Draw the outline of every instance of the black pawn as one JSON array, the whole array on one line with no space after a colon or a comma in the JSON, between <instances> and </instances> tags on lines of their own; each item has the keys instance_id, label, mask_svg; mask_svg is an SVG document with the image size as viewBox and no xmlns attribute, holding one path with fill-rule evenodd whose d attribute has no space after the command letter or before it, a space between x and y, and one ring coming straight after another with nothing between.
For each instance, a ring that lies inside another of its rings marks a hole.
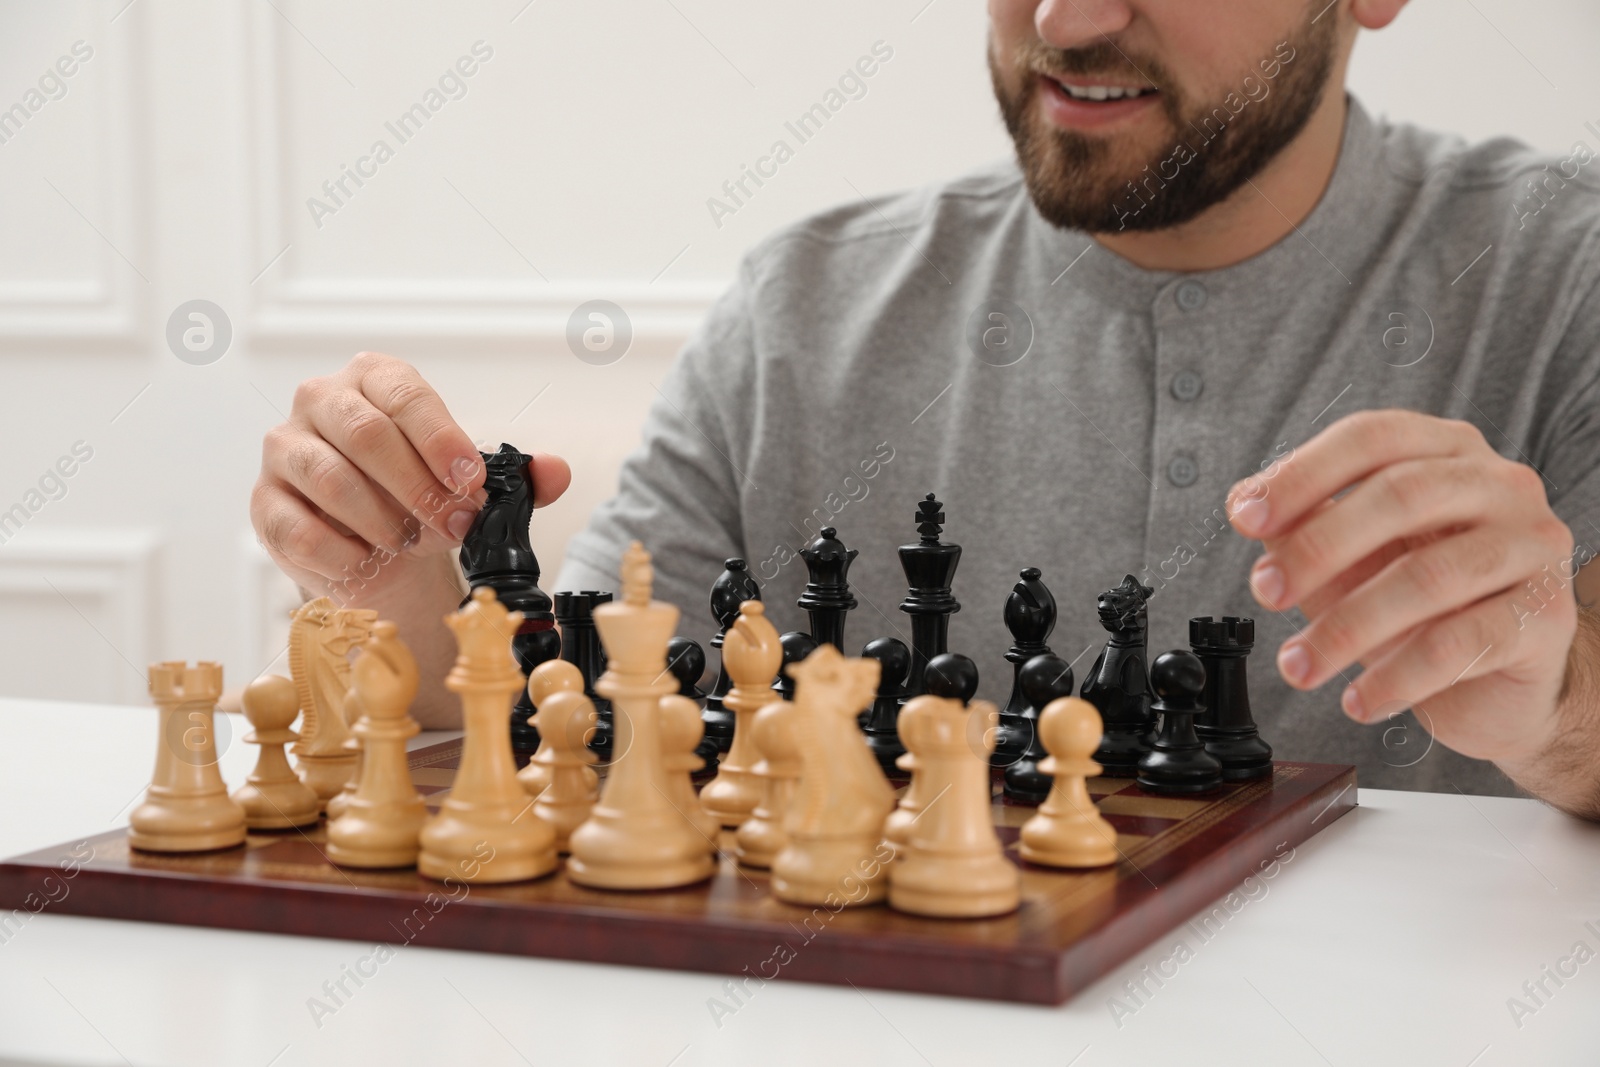
<instances>
[{"instance_id":1,"label":"black pawn","mask_svg":"<svg viewBox=\"0 0 1600 1067\"><path fill-rule=\"evenodd\" d=\"M590 590L578 592L557 592L554 601L555 617L561 628L561 657L579 668L584 684L584 691L594 705L597 713L595 730L588 747L603 759L609 759L612 751L613 718L611 701L595 692L594 683L606 670L606 656L593 619L594 608L612 601L613 593Z\"/></svg>"},{"instance_id":2,"label":"black pawn","mask_svg":"<svg viewBox=\"0 0 1600 1067\"><path fill-rule=\"evenodd\" d=\"M1199 739L1193 722L1200 709L1199 700L1206 683L1205 669L1198 657L1185 650L1173 650L1159 656L1151 668L1151 683L1157 697L1152 709L1162 716L1161 730L1150 751L1138 763L1137 784L1146 791L1159 794L1186 795L1206 792L1222 785L1222 764Z\"/></svg>"},{"instance_id":3,"label":"black pawn","mask_svg":"<svg viewBox=\"0 0 1600 1067\"><path fill-rule=\"evenodd\" d=\"M938 697L959 699L963 704L969 703L976 694L979 683L979 673L976 664L967 656L957 653L942 653L929 661L925 675L927 694Z\"/></svg>"},{"instance_id":4,"label":"black pawn","mask_svg":"<svg viewBox=\"0 0 1600 1067\"><path fill-rule=\"evenodd\" d=\"M1017 759L1005 768L1004 791L1007 798L1036 805L1047 798L1053 783L1053 776L1040 771L1039 764L1050 754L1042 745L1037 727L1039 717L1044 707L1054 700L1073 695L1074 675L1070 662L1052 654L1041 654L1030 659L1024 664L1018 677L1018 685L1025 702L1023 713L1027 743Z\"/></svg>"},{"instance_id":5,"label":"black pawn","mask_svg":"<svg viewBox=\"0 0 1600 1067\"><path fill-rule=\"evenodd\" d=\"M697 685L706 668L706 655L701 646L690 638L674 637L667 644L667 668L678 684L678 695L688 697L703 709L707 694ZM704 767L695 774L700 775L714 773L718 765L718 755L714 740L703 736L694 753L704 761Z\"/></svg>"},{"instance_id":6,"label":"black pawn","mask_svg":"<svg viewBox=\"0 0 1600 1067\"><path fill-rule=\"evenodd\" d=\"M1013 684L1009 699L1000 711L997 743L990 762L993 767L1006 767L1015 762L1029 745L1036 722L1024 715L1029 706L1021 688L1021 674L1024 664L1034 657L1052 652L1046 642L1056 622L1057 608L1053 595L1041 580L1041 572L1037 567L1020 571L1020 579L1007 599L1003 615L1005 623L1013 638L1013 643L1004 656L1013 666Z\"/></svg>"},{"instance_id":7,"label":"black pawn","mask_svg":"<svg viewBox=\"0 0 1600 1067\"><path fill-rule=\"evenodd\" d=\"M809 579L796 605L808 613L811 624L811 635L818 644L828 643L843 653L843 637L847 613L857 607L857 601L850 591L847 580L848 568L858 554L858 550L846 548L837 538L835 527L821 529L820 535L799 553L807 566Z\"/></svg>"},{"instance_id":8,"label":"black pawn","mask_svg":"<svg viewBox=\"0 0 1600 1067\"><path fill-rule=\"evenodd\" d=\"M1101 624L1112 636L1086 676L1079 694L1099 710L1105 732L1094 758L1108 777L1135 777L1140 759L1149 752L1155 723L1146 668L1146 603L1154 589L1143 586L1129 574L1118 587L1101 594L1096 603Z\"/></svg>"},{"instance_id":9,"label":"black pawn","mask_svg":"<svg viewBox=\"0 0 1600 1067\"><path fill-rule=\"evenodd\" d=\"M940 542L944 516L941 503L930 493L918 504L917 523L920 541L899 547L898 554L909 587L907 596L898 608L912 617L912 663L907 682L907 698L926 692L923 678L927 663L947 650L949 617L961 609L952 592L953 577L961 557L961 546Z\"/></svg>"},{"instance_id":10,"label":"black pawn","mask_svg":"<svg viewBox=\"0 0 1600 1067\"><path fill-rule=\"evenodd\" d=\"M727 633L737 619L742 605L746 600L761 600L759 585L748 570L746 561L740 558L730 558L725 561L725 569L713 585L710 597L710 610L720 629L709 641L711 647L720 653ZM732 685L726 666L719 663L719 674L712 691L707 698L703 718L706 736L713 739L719 752L726 753L731 745L735 726L735 714L724 706L724 700Z\"/></svg>"},{"instance_id":11,"label":"black pawn","mask_svg":"<svg viewBox=\"0 0 1600 1067\"><path fill-rule=\"evenodd\" d=\"M780 635L780 645L782 657L778 675L772 686L779 697L786 701L793 701L797 684L787 671L790 666L802 662L817 649L818 643L811 635L801 631L789 631Z\"/></svg>"},{"instance_id":12,"label":"black pawn","mask_svg":"<svg viewBox=\"0 0 1600 1067\"><path fill-rule=\"evenodd\" d=\"M873 705L858 718L869 747L886 775L903 776L904 772L896 766L896 759L906 751L899 739L897 729L898 712L905 696L904 681L911 662L911 652L904 643L895 638L883 637L868 642L862 650L861 657L876 659L882 667Z\"/></svg>"},{"instance_id":13,"label":"black pawn","mask_svg":"<svg viewBox=\"0 0 1600 1067\"><path fill-rule=\"evenodd\" d=\"M1190 642L1193 653L1200 658L1207 676L1202 701L1204 709L1196 721L1196 732L1208 751L1222 762L1224 781L1243 781L1268 776L1272 769L1272 747L1260 738L1251 709L1247 683L1246 660L1255 640L1253 619L1227 616L1221 618L1203 617L1190 619Z\"/></svg>"},{"instance_id":14,"label":"black pawn","mask_svg":"<svg viewBox=\"0 0 1600 1067\"><path fill-rule=\"evenodd\" d=\"M556 630L551 598L539 587L540 565L529 543L529 526L535 496L530 456L505 443L496 453L479 453L486 468L484 504L459 549L459 559L470 588L462 607L471 600L471 592L483 586L491 588L505 609L522 613L523 619L512 641L513 653L524 675L561 653L561 639ZM539 734L527 721L534 710L524 686L507 715L513 748L528 753L538 748Z\"/></svg>"}]
</instances>

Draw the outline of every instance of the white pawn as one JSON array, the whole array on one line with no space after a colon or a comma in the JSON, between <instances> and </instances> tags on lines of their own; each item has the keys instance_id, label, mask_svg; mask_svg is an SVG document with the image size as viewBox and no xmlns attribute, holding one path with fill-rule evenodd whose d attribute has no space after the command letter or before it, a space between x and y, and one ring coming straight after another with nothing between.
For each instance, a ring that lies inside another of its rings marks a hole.
<instances>
[{"instance_id":1,"label":"white pawn","mask_svg":"<svg viewBox=\"0 0 1600 1067\"><path fill-rule=\"evenodd\" d=\"M706 840L708 849L715 852L722 827L720 821L702 805L693 785L692 773L704 767L705 761L695 753L703 736L704 726L698 703L692 699L678 694L669 694L660 700L660 731L663 765L667 778L666 790L672 801Z\"/></svg>"},{"instance_id":2,"label":"white pawn","mask_svg":"<svg viewBox=\"0 0 1600 1067\"><path fill-rule=\"evenodd\" d=\"M585 687L582 672L574 663L560 659L553 659L537 665L529 675L527 681L527 692L536 711L542 709L545 699L554 693L568 691L582 692ZM523 788L530 796L537 797L549 786L551 761L542 757L550 753L550 744L540 727L540 744L538 750L517 776ZM598 789L598 777L595 771L585 763L585 778L590 789ZM537 726L537 715L528 720Z\"/></svg>"},{"instance_id":3,"label":"white pawn","mask_svg":"<svg viewBox=\"0 0 1600 1067\"><path fill-rule=\"evenodd\" d=\"M288 762L284 745L299 739L299 734L289 727L299 713L297 694L291 679L276 675L263 675L250 683L242 693L242 711L254 729L243 740L260 746L257 761L245 784L232 794L232 799L245 810L247 828L254 830L287 829L312 825L319 821L321 802L314 792L303 783Z\"/></svg>"},{"instance_id":4,"label":"white pawn","mask_svg":"<svg viewBox=\"0 0 1600 1067\"><path fill-rule=\"evenodd\" d=\"M558 853L568 853L570 834L587 819L599 795L597 775L591 766L597 757L586 747L597 717L593 703L581 692L581 675L578 688L536 693L538 712L531 720L540 733L540 747L529 764L539 766L546 785L540 789L533 807L534 814L553 828ZM535 676L548 665L548 661L534 671ZM519 776L528 789L526 774Z\"/></svg>"},{"instance_id":5,"label":"white pawn","mask_svg":"<svg viewBox=\"0 0 1600 1067\"><path fill-rule=\"evenodd\" d=\"M803 769L793 704L779 700L763 708L752 721L752 736L761 757L753 768L763 785L762 798L751 815L737 830L735 855L739 865L767 870L788 842L784 821Z\"/></svg>"},{"instance_id":6,"label":"white pawn","mask_svg":"<svg viewBox=\"0 0 1600 1067\"><path fill-rule=\"evenodd\" d=\"M1020 831L1019 855L1030 862L1053 867L1080 868L1104 866L1117 861L1116 832L1096 808L1086 788L1085 777L1098 775L1103 768L1092 759L1104 731L1097 708L1081 698L1065 697L1051 701L1042 711L1038 725L1041 742L1052 755L1040 762L1039 770L1055 777L1048 797Z\"/></svg>"},{"instance_id":7,"label":"white pawn","mask_svg":"<svg viewBox=\"0 0 1600 1067\"><path fill-rule=\"evenodd\" d=\"M991 819L991 791L988 758L994 747L997 712L993 703L977 700L966 706L958 699L926 695L910 700L899 715L898 727L902 742L913 756L926 793L931 798L911 827L908 840L889 872L889 904L895 909L924 916L972 918L1000 915L1015 910L1020 905L1020 872L1005 856Z\"/></svg>"},{"instance_id":8,"label":"white pawn","mask_svg":"<svg viewBox=\"0 0 1600 1067\"><path fill-rule=\"evenodd\" d=\"M905 792L899 800L896 808L885 821L884 832L884 842L897 857L902 854L909 841L911 830L927 803L925 792L926 777L919 773L918 761L908 751L895 759L896 766L911 774L910 782Z\"/></svg>"}]
</instances>

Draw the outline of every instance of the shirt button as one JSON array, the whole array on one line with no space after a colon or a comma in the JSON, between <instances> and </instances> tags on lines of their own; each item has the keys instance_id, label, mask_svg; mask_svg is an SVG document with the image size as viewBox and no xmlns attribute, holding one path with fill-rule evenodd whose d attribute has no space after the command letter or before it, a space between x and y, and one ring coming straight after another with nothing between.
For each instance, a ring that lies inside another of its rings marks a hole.
<instances>
[{"instance_id":1,"label":"shirt button","mask_svg":"<svg viewBox=\"0 0 1600 1067\"><path fill-rule=\"evenodd\" d=\"M1193 458L1186 455L1177 455L1169 463L1167 469L1167 475L1170 482L1176 487L1183 488L1190 486L1197 481L1199 473L1197 464Z\"/></svg>"},{"instance_id":2,"label":"shirt button","mask_svg":"<svg viewBox=\"0 0 1600 1067\"><path fill-rule=\"evenodd\" d=\"M1191 370L1182 370L1174 375L1170 384L1170 389L1172 396L1181 401L1192 401L1200 396L1203 388L1203 378L1198 372Z\"/></svg>"},{"instance_id":3,"label":"shirt button","mask_svg":"<svg viewBox=\"0 0 1600 1067\"><path fill-rule=\"evenodd\" d=\"M1207 290L1202 284L1194 281L1186 281L1177 288L1175 296L1178 306L1185 311L1196 311L1203 307L1207 299Z\"/></svg>"}]
</instances>

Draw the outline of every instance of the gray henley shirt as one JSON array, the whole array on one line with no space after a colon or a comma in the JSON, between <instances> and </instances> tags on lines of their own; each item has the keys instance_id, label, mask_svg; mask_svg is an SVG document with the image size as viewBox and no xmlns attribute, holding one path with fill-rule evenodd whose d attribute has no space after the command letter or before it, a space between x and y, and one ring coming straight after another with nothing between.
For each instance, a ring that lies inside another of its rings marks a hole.
<instances>
[{"instance_id":1,"label":"gray henley shirt","mask_svg":"<svg viewBox=\"0 0 1600 1067\"><path fill-rule=\"evenodd\" d=\"M771 236L755 248L674 364L613 497L572 541L555 589L614 588L621 551L635 537L653 552L657 595L683 608L682 632L704 642L714 630L707 598L727 556L746 557L779 629L807 628L795 602L807 578L798 551L825 525L860 553L848 576L860 603L846 626L847 649L882 635L910 639L896 546L915 540L916 502L932 491L945 505L945 539L963 545L949 645L979 663L982 696L1003 702L1012 683L1001 609L1022 567L1039 566L1061 609L1050 645L1083 675L1107 637L1096 620L1095 597L1130 572L1152 587L1149 655L1186 645L1190 616L1234 614L1258 621L1250 681L1259 728L1281 759L1356 763L1363 786L1511 794L1515 787L1491 765L1434 744L1410 710L1370 727L1350 722L1337 707L1342 680L1299 694L1276 675L1275 649L1306 620L1258 608L1246 586L1259 546L1231 532L1223 510L1225 491L1352 411L1400 406L1473 423L1498 450L1541 471L1552 507L1591 552L1600 540L1600 184L1588 145L1551 159L1505 139L1470 147L1453 138L1372 119L1352 100L1338 164L1322 200L1294 232L1255 257L1226 269L1187 274L1142 270L1078 232L1053 228L1036 213L1013 161L945 183L824 212Z\"/></svg>"}]
</instances>

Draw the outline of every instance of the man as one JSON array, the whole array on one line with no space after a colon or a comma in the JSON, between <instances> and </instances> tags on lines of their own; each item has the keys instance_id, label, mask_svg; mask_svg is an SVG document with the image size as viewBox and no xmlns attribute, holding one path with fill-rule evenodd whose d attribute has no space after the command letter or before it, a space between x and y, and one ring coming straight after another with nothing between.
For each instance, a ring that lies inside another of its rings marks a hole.
<instances>
[{"instance_id":1,"label":"man","mask_svg":"<svg viewBox=\"0 0 1600 1067\"><path fill-rule=\"evenodd\" d=\"M907 633L894 546L914 539L915 503L931 490L943 501L948 539L964 544L950 646L977 659L992 697L1009 687L999 611L1020 567L1040 566L1062 609L1052 645L1082 670L1102 640L1093 598L1131 572L1150 587L1150 650L1182 647L1193 614L1253 615L1259 624L1253 703L1279 758L1355 762L1366 786L1538 795L1580 816L1600 817L1600 625L1586 608L1600 591L1593 547L1600 538L1600 205L1588 145L1550 161L1506 141L1471 148L1423 131L1377 123L1340 90L1358 29L1386 26L1405 0L1186 2L1167 0L991 0L990 68L1018 159L933 188L833 210L776 235L756 248L678 360L614 498L573 542L556 588L611 587L622 546L636 536L655 552L659 594L685 608L685 632L706 636L705 594L726 556L746 556L781 627L802 625L794 600L805 579L795 553L826 523L863 554L849 575L861 603L849 640ZM332 587L373 552L401 552L357 600L401 621L431 677L441 677L451 649L436 619L461 593L448 557L470 521L482 476L468 437L410 367L365 353L336 375L304 384L289 422L270 433L251 514L274 559L309 591ZM556 497L570 478L560 459L536 458L540 502ZM435 684L418 711L439 721L448 713Z\"/></svg>"}]
</instances>

